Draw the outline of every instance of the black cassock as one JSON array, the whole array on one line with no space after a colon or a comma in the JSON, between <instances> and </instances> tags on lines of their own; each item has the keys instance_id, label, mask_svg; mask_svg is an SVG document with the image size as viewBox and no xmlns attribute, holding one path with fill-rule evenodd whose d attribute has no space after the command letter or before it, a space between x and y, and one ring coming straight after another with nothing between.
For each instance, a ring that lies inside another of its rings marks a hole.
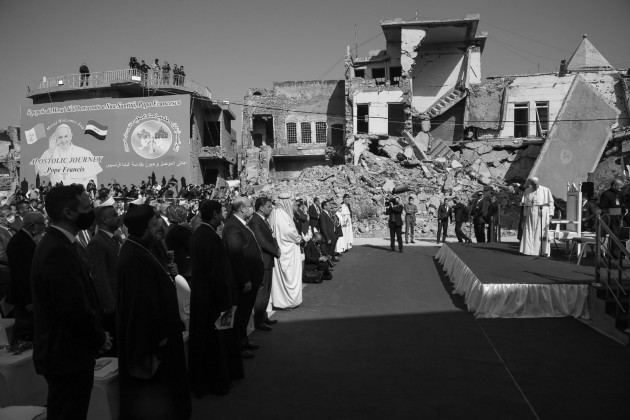
<instances>
[{"instance_id":1,"label":"black cassock","mask_svg":"<svg viewBox=\"0 0 630 420\"><path fill-rule=\"evenodd\" d=\"M179 313L176 289L171 277L157 259L132 236L125 242L120 251L118 267L119 290L118 309L118 335L121 420L140 419L155 420L159 419L170 420L189 419L191 412L191 403L186 366L182 332L183 328ZM166 339L166 345L160 347L160 343Z\"/></svg>"},{"instance_id":2,"label":"black cassock","mask_svg":"<svg viewBox=\"0 0 630 420\"><path fill-rule=\"evenodd\" d=\"M200 397L208 393L221 395L229 392L230 381L244 378L243 364L241 359L239 338L236 329L216 330L213 324L222 312L230 309L235 303L235 293L231 266L224 243L211 226L203 223L196 229L191 238L190 246L192 273L190 304L189 359L189 372L192 390L195 396Z\"/></svg>"}]
</instances>

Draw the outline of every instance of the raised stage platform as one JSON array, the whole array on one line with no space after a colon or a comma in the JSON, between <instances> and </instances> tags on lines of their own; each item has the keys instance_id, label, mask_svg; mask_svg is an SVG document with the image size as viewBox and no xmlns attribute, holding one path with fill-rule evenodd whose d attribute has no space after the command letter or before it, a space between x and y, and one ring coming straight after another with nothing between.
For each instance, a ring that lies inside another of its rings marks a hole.
<instances>
[{"instance_id":1,"label":"raised stage platform","mask_svg":"<svg viewBox=\"0 0 630 420\"><path fill-rule=\"evenodd\" d=\"M448 243L442 246L435 257L443 267L454 286L454 292L463 296L469 310L478 317L489 318L501 317L506 318L558 317L565 316L588 318L588 285L594 281L594 269L590 267L578 266L574 263L522 255L518 251L518 242L503 243L471 244Z\"/></svg>"}]
</instances>

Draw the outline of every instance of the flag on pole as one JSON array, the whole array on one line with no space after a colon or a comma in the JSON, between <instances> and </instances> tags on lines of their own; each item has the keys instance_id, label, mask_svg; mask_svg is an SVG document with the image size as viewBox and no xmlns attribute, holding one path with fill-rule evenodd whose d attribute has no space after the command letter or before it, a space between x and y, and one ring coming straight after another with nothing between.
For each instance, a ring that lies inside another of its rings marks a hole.
<instances>
[{"instance_id":1,"label":"flag on pole","mask_svg":"<svg viewBox=\"0 0 630 420\"><path fill-rule=\"evenodd\" d=\"M108 130L108 126L100 124L93 120L89 120L86 125L85 132L83 133L91 135L96 138L100 140L105 140Z\"/></svg>"},{"instance_id":2,"label":"flag on pole","mask_svg":"<svg viewBox=\"0 0 630 420\"><path fill-rule=\"evenodd\" d=\"M25 131L26 140L29 145L34 143L41 138L45 137L46 136L45 129L43 123L39 123L31 129Z\"/></svg>"}]
</instances>

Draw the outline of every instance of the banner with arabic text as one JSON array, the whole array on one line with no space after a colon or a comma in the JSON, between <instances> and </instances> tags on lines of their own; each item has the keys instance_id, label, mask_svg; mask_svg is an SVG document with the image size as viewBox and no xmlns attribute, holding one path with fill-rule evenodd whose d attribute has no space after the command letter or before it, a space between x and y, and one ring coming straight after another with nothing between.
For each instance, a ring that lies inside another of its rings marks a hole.
<instances>
[{"instance_id":1,"label":"banner with arabic text","mask_svg":"<svg viewBox=\"0 0 630 420\"><path fill-rule=\"evenodd\" d=\"M21 123L22 131L20 173L31 184L44 182L81 183L85 185L92 179L98 187L102 184L138 185L154 176L159 183L164 176L167 180L175 177L179 182L183 176L188 183L190 176L190 146L189 141L190 95L174 95L163 97L119 98L105 98L34 105L22 108Z\"/></svg>"}]
</instances>

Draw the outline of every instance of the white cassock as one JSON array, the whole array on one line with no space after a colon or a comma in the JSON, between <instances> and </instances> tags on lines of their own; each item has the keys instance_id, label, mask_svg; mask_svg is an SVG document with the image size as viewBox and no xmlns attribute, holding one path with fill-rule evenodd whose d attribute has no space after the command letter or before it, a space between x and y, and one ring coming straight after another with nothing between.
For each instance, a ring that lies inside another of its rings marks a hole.
<instances>
[{"instance_id":1,"label":"white cassock","mask_svg":"<svg viewBox=\"0 0 630 420\"><path fill-rule=\"evenodd\" d=\"M345 236L345 232L343 232L343 227L346 222L344 216L340 210L336 212L336 215L339 221L342 228L342 230L343 236L339 237L337 240L335 248L335 252L339 253L344 252L348 249L347 245L347 241Z\"/></svg>"},{"instance_id":2,"label":"white cassock","mask_svg":"<svg viewBox=\"0 0 630 420\"><path fill-rule=\"evenodd\" d=\"M281 257L275 259L272 275L271 300L274 307L283 309L296 307L302 303L302 260L300 248L300 243L302 238L295 226L293 219L281 208L274 209L269 217L269 223L279 245Z\"/></svg>"},{"instance_id":3,"label":"white cassock","mask_svg":"<svg viewBox=\"0 0 630 420\"><path fill-rule=\"evenodd\" d=\"M60 181L65 185L69 185L73 183L87 185L91 179L97 185L97 176L103 170L99 163L96 162L92 153L88 150L79 146L71 145L65 153L58 147L46 150L42 155L41 159L61 159L64 163L39 164L37 168L40 175L48 176L53 185ZM79 159L75 162L69 162L73 158Z\"/></svg>"},{"instance_id":4,"label":"white cassock","mask_svg":"<svg viewBox=\"0 0 630 420\"><path fill-rule=\"evenodd\" d=\"M524 209L524 222L522 236L520 243L520 252L526 255L538 256L541 252L541 240L542 242L542 254L546 256L550 256L549 228L550 218L554 213L554 201L550 190L540 185L535 191L529 186L525 191L521 203Z\"/></svg>"},{"instance_id":5,"label":"white cassock","mask_svg":"<svg viewBox=\"0 0 630 420\"><path fill-rule=\"evenodd\" d=\"M349 207L345 204L341 204L341 214L344 216L345 224L343 222L342 225L343 237L345 238L347 249L351 249L353 242L353 231L351 213Z\"/></svg>"}]
</instances>

